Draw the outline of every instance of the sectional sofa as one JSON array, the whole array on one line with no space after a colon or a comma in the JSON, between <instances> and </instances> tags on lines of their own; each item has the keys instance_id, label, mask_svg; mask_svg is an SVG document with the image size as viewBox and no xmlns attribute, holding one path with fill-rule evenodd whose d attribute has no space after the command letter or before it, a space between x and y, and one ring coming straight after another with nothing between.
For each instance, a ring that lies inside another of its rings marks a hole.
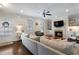
<instances>
[{"instance_id":1,"label":"sectional sofa","mask_svg":"<svg viewBox=\"0 0 79 59\"><path fill-rule=\"evenodd\" d=\"M52 39L54 40L49 40L45 38L45 36L40 37L40 40L36 40L34 39L28 38L24 35L21 36L21 37L23 45L33 54L36 55L68 55L79 54L78 52L79 48L79 45L74 43L75 42L67 42L67 40L59 40L61 39L57 40L59 39L56 40Z\"/></svg>"}]
</instances>

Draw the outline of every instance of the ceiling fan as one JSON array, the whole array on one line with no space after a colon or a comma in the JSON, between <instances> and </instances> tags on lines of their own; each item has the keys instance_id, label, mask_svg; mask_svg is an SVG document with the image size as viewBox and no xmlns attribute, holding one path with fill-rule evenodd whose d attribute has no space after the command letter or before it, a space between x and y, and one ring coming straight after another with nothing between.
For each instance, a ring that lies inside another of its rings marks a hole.
<instances>
[{"instance_id":1,"label":"ceiling fan","mask_svg":"<svg viewBox=\"0 0 79 59\"><path fill-rule=\"evenodd\" d=\"M50 11L48 11L44 10L43 13L43 17L50 16L53 14L50 14Z\"/></svg>"}]
</instances>

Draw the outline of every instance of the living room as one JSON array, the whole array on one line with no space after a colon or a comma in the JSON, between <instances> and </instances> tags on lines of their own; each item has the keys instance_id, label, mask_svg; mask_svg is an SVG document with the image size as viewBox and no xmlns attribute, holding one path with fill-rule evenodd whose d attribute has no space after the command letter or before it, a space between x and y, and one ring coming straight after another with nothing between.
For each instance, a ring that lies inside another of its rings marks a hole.
<instances>
[{"instance_id":1,"label":"living room","mask_svg":"<svg viewBox=\"0 0 79 59\"><path fill-rule=\"evenodd\" d=\"M27 31L29 32L28 35L29 33L29 38L32 39L36 40L35 43L31 42L32 44L31 46L26 46L29 45L25 43L29 42L27 39L27 42L23 42L25 41L22 37L23 41L22 41L23 43L32 53L37 55L37 54L41 55L41 54L45 55L46 53L47 55L54 54L58 54L56 53L60 54L64 54L62 53L71 55L74 54L78 54L78 42L79 44L78 35L78 31L79 33L78 26L78 12L75 10L78 10L77 7L79 5L71 4L67 5L63 4L56 4L55 7L56 5L55 9L57 6L60 7L59 10L59 12L63 11L63 7L64 8L64 12L65 13L60 13L59 16L60 16L60 14L63 16L59 17L58 16L53 17L51 13L51 11L47 10L49 9L43 11L43 14L44 18L42 19L37 18L35 21L29 21L33 23L30 24L29 22L30 26L31 28L32 26L31 30ZM54 13L52 14L55 14L57 10L56 10L52 12ZM74 7L71 8L72 7L70 6L75 6L76 8L74 10ZM43 47L41 43L43 43L43 44L47 46L45 47L44 45ZM34 44L37 46L33 47L32 45ZM44 15L44 13L46 13L47 11L47 15ZM52 54L50 50L54 50L52 52ZM48 48L47 50L44 48ZM51 47L54 49L49 48ZM72 9L72 14L71 12ZM41 44L40 46L38 45ZM69 6L69 10L68 8ZM37 42L38 40L38 44ZM36 47L38 48L35 48ZM33 49L34 48L34 51Z\"/></svg>"},{"instance_id":2,"label":"living room","mask_svg":"<svg viewBox=\"0 0 79 59\"><path fill-rule=\"evenodd\" d=\"M78 14L79 7L78 9L79 5L78 3L59 3L61 4L57 3L36 3L38 4L32 3L9 3L9 5L8 3L6 7L4 4L0 4L0 25L1 23L0 30L0 46L4 46L12 44L14 44L14 42L21 41L22 41L23 46L33 54L36 55L72 55L77 54L78 56L79 52L78 53L79 45L79 12ZM1 52L0 54L2 54ZM8 52L7 54L9 54Z\"/></svg>"}]
</instances>

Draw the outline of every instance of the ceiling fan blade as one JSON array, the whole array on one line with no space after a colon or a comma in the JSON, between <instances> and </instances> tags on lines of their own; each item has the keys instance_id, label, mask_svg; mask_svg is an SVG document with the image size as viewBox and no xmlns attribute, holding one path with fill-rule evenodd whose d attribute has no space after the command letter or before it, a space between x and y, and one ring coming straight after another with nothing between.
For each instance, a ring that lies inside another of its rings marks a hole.
<instances>
[{"instance_id":1,"label":"ceiling fan blade","mask_svg":"<svg viewBox=\"0 0 79 59\"><path fill-rule=\"evenodd\" d=\"M45 15L50 15L51 16L53 14L47 14Z\"/></svg>"},{"instance_id":2,"label":"ceiling fan blade","mask_svg":"<svg viewBox=\"0 0 79 59\"><path fill-rule=\"evenodd\" d=\"M45 17L45 13L43 13L44 18Z\"/></svg>"},{"instance_id":3,"label":"ceiling fan blade","mask_svg":"<svg viewBox=\"0 0 79 59\"><path fill-rule=\"evenodd\" d=\"M47 11L47 13L50 13L50 11Z\"/></svg>"}]
</instances>

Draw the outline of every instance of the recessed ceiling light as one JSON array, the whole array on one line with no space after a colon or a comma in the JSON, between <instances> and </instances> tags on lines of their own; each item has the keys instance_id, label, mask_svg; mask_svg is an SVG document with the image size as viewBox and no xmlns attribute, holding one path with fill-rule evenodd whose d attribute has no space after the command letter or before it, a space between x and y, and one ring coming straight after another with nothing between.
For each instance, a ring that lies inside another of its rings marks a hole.
<instances>
[{"instance_id":1,"label":"recessed ceiling light","mask_svg":"<svg viewBox=\"0 0 79 59\"><path fill-rule=\"evenodd\" d=\"M22 13L25 11L21 10L19 11Z\"/></svg>"},{"instance_id":2,"label":"recessed ceiling light","mask_svg":"<svg viewBox=\"0 0 79 59\"><path fill-rule=\"evenodd\" d=\"M69 9L66 9L65 12L69 12Z\"/></svg>"}]
</instances>

